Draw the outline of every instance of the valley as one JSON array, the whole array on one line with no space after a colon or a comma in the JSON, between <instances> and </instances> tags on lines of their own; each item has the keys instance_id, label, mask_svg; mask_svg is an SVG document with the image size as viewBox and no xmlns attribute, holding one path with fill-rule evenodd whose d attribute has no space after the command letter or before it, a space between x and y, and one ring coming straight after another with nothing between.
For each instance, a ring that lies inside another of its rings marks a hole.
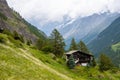
<instances>
[{"instance_id":1,"label":"valley","mask_svg":"<svg viewBox=\"0 0 120 80\"><path fill-rule=\"evenodd\" d=\"M40 3L43 6L38 6L38 0L35 1L37 7L33 9L34 4L31 2L35 0L30 0L30 2L26 2L25 0L20 0L25 3L16 4L20 1L0 0L0 80L120 80L120 23L120 13L116 11L112 13L109 9L108 10L109 6L107 6L107 10L98 12L98 13L93 11L89 14L76 16L79 13L72 15L68 13L72 13L69 11L64 14L58 15L56 20L54 20L56 15L51 13L51 5L48 9L44 9L46 10L41 13L45 15L38 14L37 11L42 11L45 6ZM76 12L82 9L76 9L70 9ZM59 9L52 11L58 14ZM57 8L53 8L54 5L52 5L52 10ZM23 14L24 11L28 13L23 15ZM76 2L71 2L71 4L74 3L76 4ZM8 6L15 6L13 8ZM33 13L32 10L36 10ZM61 5L60 9L63 7ZM69 9L69 7L64 8ZM16 3L12 5L12 3ZM30 12L29 14L29 10L31 10ZM49 17L49 19L46 18Z\"/></svg>"}]
</instances>

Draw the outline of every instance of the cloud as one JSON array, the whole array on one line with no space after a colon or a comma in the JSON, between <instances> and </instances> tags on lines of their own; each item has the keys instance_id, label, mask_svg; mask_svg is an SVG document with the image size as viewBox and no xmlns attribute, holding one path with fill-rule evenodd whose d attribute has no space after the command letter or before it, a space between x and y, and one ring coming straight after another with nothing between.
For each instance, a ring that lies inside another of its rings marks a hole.
<instances>
[{"instance_id":1,"label":"cloud","mask_svg":"<svg viewBox=\"0 0 120 80\"><path fill-rule=\"evenodd\" d=\"M59 21L59 22L63 21L64 16L66 15L71 18L77 18L79 16L83 17L91 15L95 13L100 14L108 11L112 13L117 12L119 12L120 10L120 4L119 6L120 0L7 0L7 1L11 7L12 7L22 15L25 19L30 20L35 20L40 21L41 24L44 24L48 22L52 22Z\"/></svg>"}]
</instances>

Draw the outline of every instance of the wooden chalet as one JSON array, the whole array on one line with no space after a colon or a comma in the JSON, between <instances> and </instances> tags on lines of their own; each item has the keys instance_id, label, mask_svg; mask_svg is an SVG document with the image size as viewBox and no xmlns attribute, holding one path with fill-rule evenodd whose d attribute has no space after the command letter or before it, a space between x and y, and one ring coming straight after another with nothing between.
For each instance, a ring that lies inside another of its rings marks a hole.
<instances>
[{"instance_id":1,"label":"wooden chalet","mask_svg":"<svg viewBox=\"0 0 120 80\"><path fill-rule=\"evenodd\" d=\"M66 55L66 60L68 61L70 56L73 55L73 57L75 61L76 64L79 64L83 66L87 66L87 64L91 62L93 59L93 55L91 54L85 53L78 50L72 50L74 51L67 52Z\"/></svg>"}]
</instances>

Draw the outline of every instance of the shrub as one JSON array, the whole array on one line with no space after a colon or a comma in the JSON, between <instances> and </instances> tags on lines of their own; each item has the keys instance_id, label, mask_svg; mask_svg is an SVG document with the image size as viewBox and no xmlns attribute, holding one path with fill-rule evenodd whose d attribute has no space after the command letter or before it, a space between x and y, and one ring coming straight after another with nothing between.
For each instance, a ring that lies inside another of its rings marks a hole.
<instances>
[{"instance_id":1,"label":"shrub","mask_svg":"<svg viewBox=\"0 0 120 80\"><path fill-rule=\"evenodd\" d=\"M6 42L4 38L0 36L0 43L6 43Z\"/></svg>"},{"instance_id":2,"label":"shrub","mask_svg":"<svg viewBox=\"0 0 120 80\"><path fill-rule=\"evenodd\" d=\"M112 62L109 57L108 58L105 54L101 54L99 58L100 63L99 66L99 70L103 72L104 71L106 71L112 69L113 65Z\"/></svg>"},{"instance_id":3,"label":"shrub","mask_svg":"<svg viewBox=\"0 0 120 80\"><path fill-rule=\"evenodd\" d=\"M27 40L27 43L26 43L29 47L32 43L32 41L31 40Z\"/></svg>"},{"instance_id":4,"label":"shrub","mask_svg":"<svg viewBox=\"0 0 120 80\"><path fill-rule=\"evenodd\" d=\"M54 60L57 60L57 57L55 56L51 58Z\"/></svg>"},{"instance_id":5,"label":"shrub","mask_svg":"<svg viewBox=\"0 0 120 80\"><path fill-rule=\"evenodd\" d=\"M9 41L13 43L15 42L15 41L12 36L8 36Z\"/></svg>"},{"instance_id":6,"label":"shrub","mask_svg":"<svg viewBox=\"0 0 120 80\"><path fill-rule=\"evenodd\" d=\"M5 29L3 30L3 34L5 34L9 35L13 37L13 35L9 30Z\"/></svg>"},{"instance_id":7,"label":"shrub","mask_svg":"<svg viewBox=\"0 0 120 80\"><path fill-rule=\"evenodd\" d=\"M36 46L40 51L45 45L45 40L44 40L40 38L37 40Z\"/></svg>"},{"instance_id":8,"label":"shrub","mask_svg":"<svg viewBox=\"0 0 120 80\"><path fill-rule=\"evenodd\" d=\"M115 67L111 69L111 73L117 73L119 71L118 68Z\"/></svg>"},{"instance_id":9,"label":"shrub","mask_svg":"<svg viewBox=\"0 0 120 80\"><path fill-rule=\"evenodd\" d=\"M45 62L50 64L52 63L48 60L45 60Z\"/></svg>"},{"instance_id":10,"label":"shrub","mask_svg":"<svg viewBox=\"0 0 120 80\"><path fill-rule=\"evenodd\" d=\"M7 38L3 35L0 34L0 43L4 43L5 44L7 40Z\"/></svg>"},{"instance_id":11,"label":"shrub","mask_svg":"<svg viewBox=\"0 0 120 80\"><path fill-rule=\"evenodd\" d=\"M56 61L60 64L63 64L63 61L60 59L59 59Z\"/></svg>"},{"instance_id":12,"label":"shrub","mask_svg":"<svg viewBox=\"0 0 120 80\"><path fill-rule=\"evenodd\" d=\"M14 36L15 41L16 40L20 40L19 34L15 31L13 32Z\"/></svg>"},{"instance_id":13,"label":"shrub","mask_svg":"<svg viewBox=\"0 0 120 80\"><path fill-rule=\"evenodd\" d=\"M37 49L36 46L32 46L34 45L30 46L31 49Z\"/></svg>"},{"instance_id":14,"label":"shrub","mask_svg":"<svg viewBox=\"0 0 120 80\"><path fill-rule=\"evenodd\" d=\"M94 56L93 59L89 64L91 67L95 67L96 66L96 62Z\"/></svg>"},{"instance_id":15,"label":"shrub","mask_svg":"<svg viewBox=\"0 0 120 80\"><path fill-rule=\"evenodd\" d=\"M23 48L23 44L19 41L15 41L14 44L16 47Z\"/></svg>"},{"instance_id":16,"label":"shrub","mask_svg":"<svg viewBox=\"0 0 120 80\"><path fill-rule=\"evenodd\" d=\"M24 37L23 36L19 34L20 38L20 40L23 44L24 42Z\"/></svg>"},{"instance_id":17,"label":"shrub","mask_svg":"<svg viewBox=\"0 0 120 80\"><path fill-rule=\"evenodd\" d=\"M17 47L21 47L19 48L23 47L23 45L19 40L15 40L13 37L9 36L8 37L8 38L10 41L11 42Z\"/></svg>"},{"instance_id":18,"label":"shrub","mask_svg":"<svg viewBox=\"0 0 120 80\"><path fill-rule=\"evenodd\" d=\"M13 33L14 36L13 36L15 40L18 40L22 42L23 43L24 43L24 39L22 35L18 34L15 30Z\"/></svg>"},{"instance_id":19,"label":"shrub","mask_svg":"<svg viewBox=\"0 0 120 80\"><path fill-rule=\"evenodd\" d=\"M53 51L51 46L46 46L42 48L42 51L47 52L52 52Z\"/></svg>"}]
</instances>

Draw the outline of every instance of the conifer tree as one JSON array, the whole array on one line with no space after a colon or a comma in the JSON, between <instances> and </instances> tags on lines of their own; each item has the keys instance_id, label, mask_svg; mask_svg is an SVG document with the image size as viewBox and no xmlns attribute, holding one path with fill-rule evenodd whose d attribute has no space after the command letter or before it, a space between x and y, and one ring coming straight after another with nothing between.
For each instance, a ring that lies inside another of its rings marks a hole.
<instances>
[{"instance_id":1,"label":"conifer tree","mask_svg":"<svg viewBox=\"0 0 120 80\"><path fill-rule=\"evenodd\" d=\"M87 47L83 41L80 41L78 44L78 49L83 52L88 53L89 53L89 51Z\"/></svg>"},{"instance_id":2,"label":"conifer tree","mask_svg":"<svg viewBox=\"0 0 120 80\"><path fill-rule=\"evenodd\" d=\"M73 38L71 42L69 50L77 50L77 48L78 50L77 45L74 38Z\"/></svg>"},{"instance_id":3,"label":"conifer tree","mask_svg":"<svg viewBox=\"0 0 120 80\"><path fill-rule=\"evenodd\" d=\"M68 63L67 61L68 66L70 69L74 69L75 65L75 61L72 54L69 58Z\"/></svg>"},{"instance_id":4,"label":"conifer tree","mask_svg":"<svg viewBox=\"0 0 120 80\"><path fill-rule=\"evenodd\" d=\"M57 29L54 29L51 34L50 38L51 40L51 44L53 48L53 54L54 54L58 57L62 57L64 52L64 47L65 45L64 40L62 36L58 31Z\"/></svg>"},{"instance_id":5,"label":"conifer tree","mask_svg":"<svg viewBox=\"0 0 120 80\"><path fill-rule=\"evenodd\" d=\"M99 63L100 61L99 66L99 70L103 72L104 71L111 69L113 66L112 62L109 57L108 58L105 54L101 54L99 58Z\"/></svg>"}]
</instances>

